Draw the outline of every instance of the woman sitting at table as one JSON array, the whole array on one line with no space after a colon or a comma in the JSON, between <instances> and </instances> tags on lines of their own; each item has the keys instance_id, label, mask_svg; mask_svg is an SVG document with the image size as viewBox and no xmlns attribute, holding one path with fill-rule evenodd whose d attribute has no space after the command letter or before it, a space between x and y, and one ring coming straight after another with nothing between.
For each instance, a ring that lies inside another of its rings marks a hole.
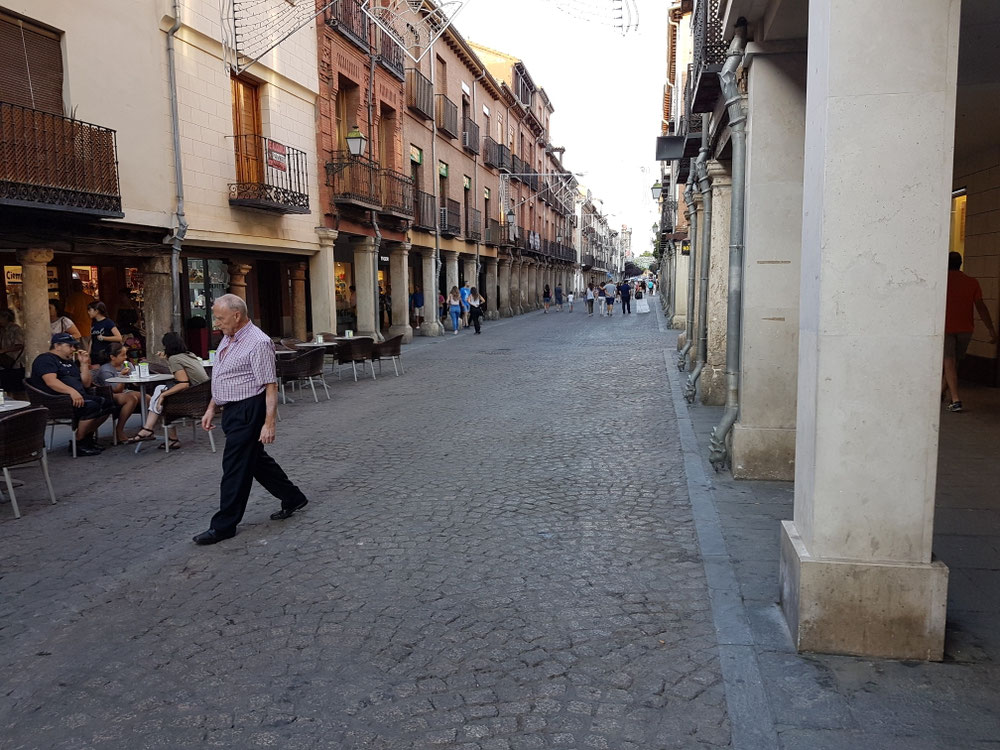
<instances>
[{"instance_id":1,"label":"woman sitting at table","mask_svg":"<svg viewBox=\"0 0 1000 750\"><path fill-rule=\"evenodd\" d=\"M175 382L172 386L158 386L152 396L146 423L130 442L137 442L151 440L156 436L154 431L162 412L164 400L186 388L207 382L209 378L199 357L189 351L181 336L175 332L167 332L162 339L164 350L156 354L160 357L166 358ZM181 445L175 430L171 428L168 438L170 450L180 449Z\"/></svg>"},{"instance_id":2,"label":"woman sitting at table","mask_svg":"<svg viewBox=\"0 0 1000 750\"><path fill-rule=\"evenodd\" d=\"M128 442L129 438L124 432L125 425L133 413L140 407L140 392L127 390L125 383L108 383L108 378L124 377L128 375L127 351L121 343L111 343L106 351L101 352L99 359L93 363L100 366L94 378L98 386L105 386L111 389L113 399L118 412L117 431L117 442Z\"/></svg>"}]
</instances>

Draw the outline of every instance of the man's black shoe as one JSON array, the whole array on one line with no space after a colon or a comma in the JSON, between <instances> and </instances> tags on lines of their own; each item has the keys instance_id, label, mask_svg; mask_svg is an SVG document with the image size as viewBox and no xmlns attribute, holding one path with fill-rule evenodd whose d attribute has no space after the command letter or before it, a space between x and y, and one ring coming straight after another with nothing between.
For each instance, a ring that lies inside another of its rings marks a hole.
<instances>
[{"instance_id":1,"label":"man's black shoe","mask_svg":"<svg viewBox=\"0 0 1000 750\"><path fill-rule=\"evenodd\" d=\"M308 504L308 500L304 500L300 503L292 508L283 508L270 515L271 520L284 520L292 516L297 511L302 509Z\"/></svg>"},{"instance_id":2,"label":"man's black shoe","mask_svg":"<svg viewBox=\"0 0 1000 750\"><path fill-rule=\"evenodd\" d=\"M101 455L102 450L84 442L78 442L76 446L76 453L77 457L84 456L96 456ZM73 455L73 448L71 444L69 448L70 455Z\"/></svg>"},{"instance_id":3,"label":"man's black shoe","mask_svg":"<svg viewBox=\"0 0 1000 750\"><path fill-rule=\"evenodd\" d=\"M219 532L214 529L210 529L193 537L193 541L197 544L202 545L207 545L214 544L233 537L236 533L224 534Z\"/></svg>"}]
</instances>

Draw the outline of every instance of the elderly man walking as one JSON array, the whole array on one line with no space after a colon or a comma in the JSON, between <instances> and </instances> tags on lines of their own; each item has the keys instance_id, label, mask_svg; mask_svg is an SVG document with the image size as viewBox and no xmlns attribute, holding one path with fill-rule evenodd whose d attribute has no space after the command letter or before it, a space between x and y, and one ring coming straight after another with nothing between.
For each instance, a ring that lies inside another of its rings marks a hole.
<instances>
[{"instance_id":1,"label":"elderly man walking","mask_svg":"<svg viewBox=\"0 0 1000 750\"><path fill-rule=\"evenodd\" d=\"M213 516L209 529L192 538L198 544L212 544L233 537L244 514L254 478L281 502L281 509L271 515L271 520L284 520L308 504L308 500L263 447L275 441L278 390L276 380L274 347L270 339L250 321L244 300L234 294L220 296L213 306L213 318L224 337L218 349L212 379L212 399L202 419L202 426L206 431L216 428L213 422L217 407L223 407L222 427L226 437L220 495L220 510Z\"/></svg>"}]
</instances>

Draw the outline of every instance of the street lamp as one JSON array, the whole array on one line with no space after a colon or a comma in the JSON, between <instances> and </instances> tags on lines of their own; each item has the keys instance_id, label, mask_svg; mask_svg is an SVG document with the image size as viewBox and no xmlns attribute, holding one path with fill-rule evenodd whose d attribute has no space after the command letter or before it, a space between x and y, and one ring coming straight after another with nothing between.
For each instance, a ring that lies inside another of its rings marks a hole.
<instances>
[{"instance_id":1,"label":"street lamp","mask_svg":"<svg viewBox=\"0 0 1000 750\"><path fill-rule=\"evenodd\" d=\"M516 217L514 210L511 207L506 213L505 217L508 225L513 225L515 221Z\"/></svg>"},{"instance_id":2,"label":"street lamp","mask_svg":"<svg viewBox=\"0 0 1000 750\"><path fill-rule=\"evenodd\" d=\"M657 181L651 188L652 197L655 202L659 200L663 190L663 187L660 181Z\"/></svg>"},{"instance_id":3,"label":"street lamp","mask_svg":"<svg viewBox=\"0 0 1000 750\"><path fill-rule=\"evenodd\" d=\"M367 144L367 139L360 131L356 124L347 135L346 140L349 152L352 156L357 157L363 156L365 152Z\"/></svg>"}]
</instances>

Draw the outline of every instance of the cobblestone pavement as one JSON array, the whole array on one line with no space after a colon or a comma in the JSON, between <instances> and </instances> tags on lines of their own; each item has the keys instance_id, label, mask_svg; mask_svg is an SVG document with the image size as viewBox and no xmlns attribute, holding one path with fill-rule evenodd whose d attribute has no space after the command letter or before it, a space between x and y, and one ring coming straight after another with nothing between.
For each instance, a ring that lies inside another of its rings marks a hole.
<instances>
[{"instance_id":1,"label":"cobblestone pavement","mask_svg":"<svg viewBox=\"0 0 1000 750\"><path fill-rule=\"evenodd\" d=\"M60 453L52 461L60 504L45 505L34 471L20 469L22 520L0 507L0 642L4 675L0 713L0 748L137 748L224 747L432 749L606 748L610 750L726 747L731 739L709 601L690 510L655 315L589 319L579 310L485 324L483 333L420 341L405 351L407 375L360 382L331 380L334 401L283 406L275 455L311 498L309 507L285 523L267 520L278 503L256 489L239 536L208 549L191 544L216 507L220 457L186 434L181 452L108 450L101 458L72 461Z\"/></svg>"}]
</instances>

